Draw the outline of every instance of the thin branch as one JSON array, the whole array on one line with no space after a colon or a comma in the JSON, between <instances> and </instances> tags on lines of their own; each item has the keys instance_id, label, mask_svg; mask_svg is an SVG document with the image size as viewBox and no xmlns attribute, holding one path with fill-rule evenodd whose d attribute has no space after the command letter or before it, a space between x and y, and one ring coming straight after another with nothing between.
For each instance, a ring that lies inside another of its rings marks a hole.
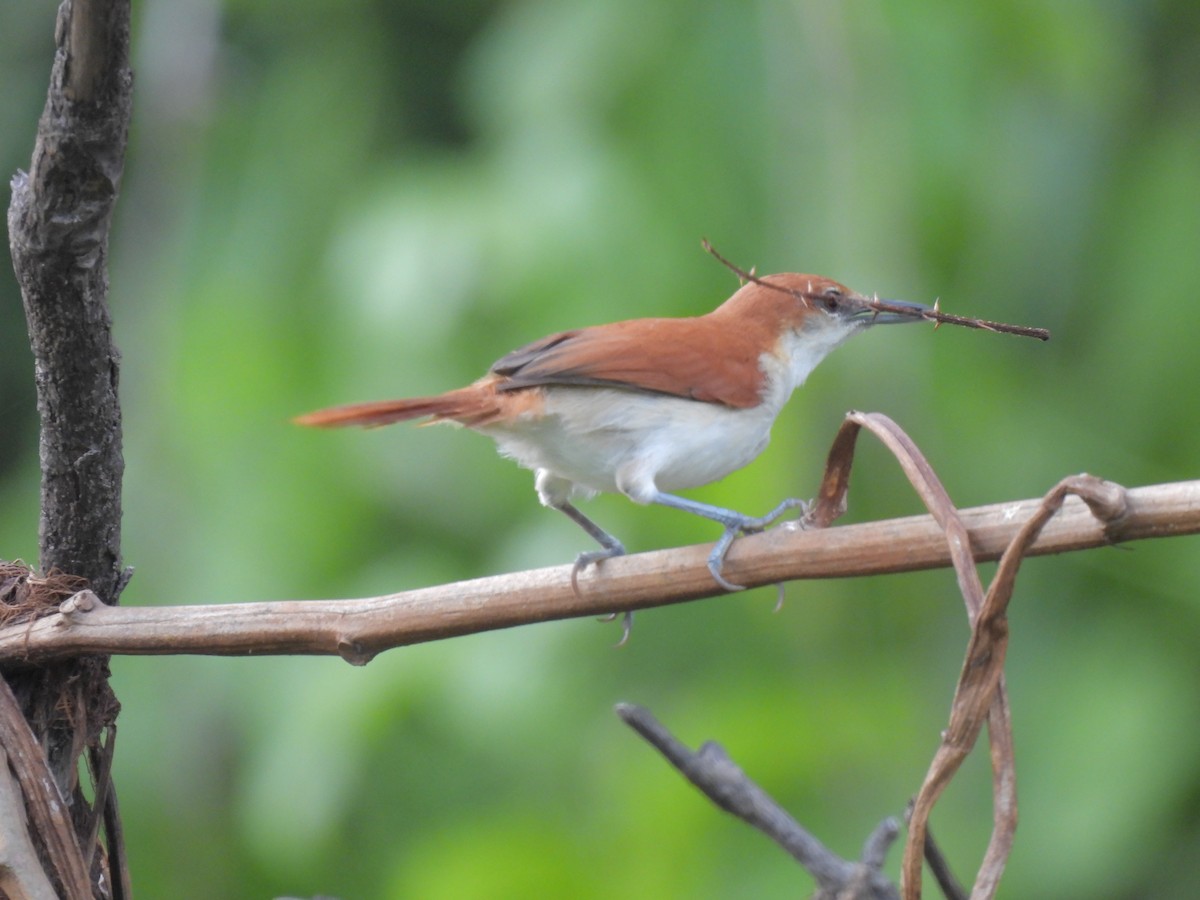
<instances>
[{"instance_id":1,"label":"thin branch","mask_svg":"<svg viewBox=\"0 0 1200 900\"><path fill-rule=\"evenodd\" d=\"M569 564L361 599L286 601L196 606L108 607L83 594L66 602L58 613L32 623L0 629L0 662L42 662L81 654L338 655L357 665L392 647L537 622L656 607L720 594L705 565L709 546L693 546L610 559L580 579L580 593L572 591ZM945 567L951 561L945 535L930 515L803 531L786 525L736 541L724 571L734 580L754 587L788 580L849 577ZM1200 533L1200 480L1128 489L1126 515L1104 527L1080 500L1067 497L1059 514L1046 525L1029 549L1029 555L1060 553L1147 538ZM975 561L997 560L1022 525L1042 503L1036 498L961 511Z\"/></svg>"},{"instance_id":2,"label":"thin branch","mask_svg":"<svg viewBox=\"0 0 1200 900\"><path fill-rule=\"evenodd\" d=\"M897 835L896 823L889 819L873 832L864 849L864 861L857 863L846 861L830 850L797 822L772 798L740 769L719 744L709 741L694 752L677 739L645 709L634 704L622 703L615 708L619 717L661 753L667 761L720 808L741 819L771 838L797 860L812 876L819 886L818 897L837 897L846 900L891 900L898 897L896 889L880 871L888 847Z\"/></svg>"}]
</instances>

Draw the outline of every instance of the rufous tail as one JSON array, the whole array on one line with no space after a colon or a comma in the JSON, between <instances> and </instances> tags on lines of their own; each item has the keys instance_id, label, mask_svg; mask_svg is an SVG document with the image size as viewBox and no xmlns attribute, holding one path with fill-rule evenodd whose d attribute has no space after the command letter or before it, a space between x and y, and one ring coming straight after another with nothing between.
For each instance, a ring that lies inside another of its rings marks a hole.
<instances>
[{"instance_id":1,"label":"rufous tail","mask_svg":"<svg viewBox=\"0 0 1200 900\"><path fill-rule=\"evenodd\" d=\"M469 426L493 419L498 411L494 392L479 385L472 385L461 389L433 396L339 406L319 410L296 417L292 422L305 426L327 428L351 426L376 427L403 421L428 417L433 421L453 420Z\"/></svg>"}]
</instances>

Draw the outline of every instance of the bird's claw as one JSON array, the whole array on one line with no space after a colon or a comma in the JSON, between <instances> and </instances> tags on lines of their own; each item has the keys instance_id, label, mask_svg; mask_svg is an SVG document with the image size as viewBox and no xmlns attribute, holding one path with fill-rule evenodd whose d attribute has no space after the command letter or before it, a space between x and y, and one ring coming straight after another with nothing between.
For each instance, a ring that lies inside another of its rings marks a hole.
<instances>
[{"instance_id":1,"label":"bird's claw","mask_svg":"<svg viewBox=\"0 0 1200 900\"><path fill-rule=\"evenodd\" d=\"M809 513L810 502L795 498L788 498L783 501L773 510L761 518L751 521L749 528L755 531L761 531L774 522L791 509L800 509L803 517Z\"/></svg>"},{"instance_id":2,"label":"bird's claw","mask_svg":"<svg viewBox=\"0 0 1200 900\"><path fill-rule=\"evenodd\" d=\"M614 646L614 648L620 648L626 644L631 634L633 618L633 611L625 611L622 615L622 635L620 639ZM610 622L615 620L618 614L614 612L600 618L599 621L604 622Z\"/></svg>"},{"instance_id":3,"label":"bird's claw","mask_svg":"<svg viewBox=\"0 0 1200 900\"><path fill-rule=\"evenodd\" d=\"M733 592L744 590L745 586L731 582L723 576L722 571L726 555L736 538L743 530L736 524L730 524L715 545L707 561L707 566L714 580L727 591Z\"/></svg>"},{"instance_id":4,"label":"bird's claw","mask_svg":"<svg viewBox=\"0 0 1200 900\"><path fill-rule=\"evenodd\" d=\"M625 555L626 551L623 545L615 541L612 546L608 546L602 549L582 552L577 556L572 568L571 577L572 588L576 596L581 596L578 581L579 574L590 564L598 564L604 560L618 556ZM622 617L622 636L615 646L620 647L626 644L631 634L633 615L633 611L625 611ZM600 618L601 622L609 622L614 620L618 614L614 612Z\"/></svg>"},{"instance_id":5,"label":"bird's claw","mask_svg":"<svg viewBox=\"0 0 1200 900\"><path fill-rule=\"evenodd\" d=\"M578 581L580 573L590 564L598 564L604 560L627 554L624 546L618 542L598 550L581 552L575 559L571 573L571 583L573 591L577 597L581 596Z\"/></svg>"},{"instance_id":6,"label":"bird's claw","mask_svg":"<svg viewBox=\"0 0 1200 900\"><path fill-rule=\"evenodd\" d=\"M744 590L745 586L730 581L722 575L722 571L726 556L734 541L739 535L760 533L790 509L800 508L803 514L807 515L810 503L796 498L789 498L780 503L776 508L765 515L757 518L743 516L726 523L726 529L715 545L708 559L708 568L715 581L724 589L731 592ZM782 585L779 585L779 595L777 609L782 605L783 595Z\"/></svg>"}]
</instances>

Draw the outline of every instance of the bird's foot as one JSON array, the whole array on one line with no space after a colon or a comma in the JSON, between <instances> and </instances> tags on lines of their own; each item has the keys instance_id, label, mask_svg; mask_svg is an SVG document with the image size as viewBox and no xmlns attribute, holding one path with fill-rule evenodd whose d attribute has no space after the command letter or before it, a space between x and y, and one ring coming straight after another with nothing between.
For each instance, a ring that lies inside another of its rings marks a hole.
<instances>
[{"instance_id":1,"label":"bird's foot","mask_svg":"<svg viewBox=\"0 0 1200 900\"><path fill-rule=\"evenodd\" d=\"M618 541L612 538L612 543L599 550L581 552L576 558L571 573L571 585L576 596L581 596L578 581L579 575L589 565L594 564L598 565L604 560L619 556L626 555L625 547Z\"/></svg>"},{"instance_id":2,"label":"bird's foot","mask_svg":"<svg viewBox=\"0 0 1200 900\"><path fill-rule=\"evenodd\" d=\"M760 533L789 510L798 508L807 513L809 505L806 501L789 497L780 503L777 507L762 517L752 517L739 514L724 521L725 531L715 545L708 559L707 565L715 581L728 592L744 590L745 586L730 581L722 575L722 571L726 555L737 537L744 534ZM777 608L782 604L782 588L780 584Z\"/></svg>"},{"instance_id":3,"label":"bird's foot","mask_svg":"<svg viewBox=\"0 0 1200 900\"><path fill-rule=\"evenodd\" d=\"M737 530L743 534L760 533L790 510L799 508L804 516L808 514L810 502L796 498L784 499L775 509L760 518L743 517L743 521L737 525Z\"/></svg>"},{"instance_id":4,"label":"bird's foot","mask_svg":"<svg viewBox=\"0 0 1200 900\"><path fill-rule=\"evenodd\" d=\"M626 549L620 541L591 520L568 502L563 502L556 507L579 525L601 545L601 549L582 552L576 558L571 571L571 584L575 596L581 597L578 580L581 572L589 565L594 563L598 566L603 560L626 554ZM632 612L625 612L623 620L623 635L616 646L623 646L629 638L632 625ZM610 622L616 617L616 612L602 619Z\"/></svg>"}]
</instances>

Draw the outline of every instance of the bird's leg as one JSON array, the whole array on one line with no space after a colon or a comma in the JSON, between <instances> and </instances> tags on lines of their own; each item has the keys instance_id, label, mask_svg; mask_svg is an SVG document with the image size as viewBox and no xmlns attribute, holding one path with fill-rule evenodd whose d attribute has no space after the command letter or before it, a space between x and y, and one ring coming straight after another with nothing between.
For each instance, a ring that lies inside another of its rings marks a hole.
<instances>
[{"instance_id":1,"label":"bird's leg","mask_svg":"<svg viewBox=\"0 0 1200 900\"><path fill-rule=\"evenodd\" d=\"M580 553L576 559L572 575L572 585L577 589L577 575L587 565L627 553L625 548L619 540L590 519L569 502L564 501L553 507L564 513L588 533L604 549Z\"/></svg>"},{"instance_id":2,"label":"bird's leg","mask_svg":"<svg viewBox=\"0 0 1200 900\"><path fill-rule=\"evenodd\" d=\"M744 586L730 582L721 574L725 557L737 535L762 531L789 510L798 508L803 510L807 508L807 502L797 499L786 499L770 512L760 517L752 517L730 510L662 492L657 491L649 498L650 502L685 511L713 520L725 526L725 531L716 543L708 559L708 568L714 579L719 585L729 591L743 590Z\"/></svg>"},{"instance_id":3,"label":"bird's leg","mask_svg":"<svg viewBox=\"0 0 1200 900\"><path fill-rule=\"evenodd\" d=\"M625 547L619 540L590 519L569 502L564 501L554 506L565 514L582 528L601 545L602 549L582 552L576 558L571 575L571 583L574 593L579 596L578 577L580 572L590 564L626 554ZM625 644L631 632L633 613L628 611L623 614L623 634L617 646ZM610 621L617 615L614 613L605 619Z\"/></svg>"}]
</instances>

